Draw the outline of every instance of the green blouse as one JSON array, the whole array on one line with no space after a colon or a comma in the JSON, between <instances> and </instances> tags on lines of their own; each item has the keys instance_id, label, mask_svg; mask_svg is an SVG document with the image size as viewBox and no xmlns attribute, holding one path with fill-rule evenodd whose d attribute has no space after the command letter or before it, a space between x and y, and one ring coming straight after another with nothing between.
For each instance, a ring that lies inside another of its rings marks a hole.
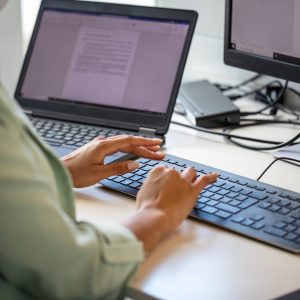
<instances>
[{"instance_id":1,"label":"green blouse","mask_svg":"<svg viewBox=\"0 0 300 300\"><path fill-rule=\"evenodd\" d=\"M9 98L0 85L0 299L122 299L122 294L125 286L136 270L139 262L143 260L144 255L142 245L128 229L118 224L110 224L96 225L76 221L74 203L74 197L70 178L68 172L47 146L40 139L36 134L17 103Z\"/></svg>"}]
</instances>

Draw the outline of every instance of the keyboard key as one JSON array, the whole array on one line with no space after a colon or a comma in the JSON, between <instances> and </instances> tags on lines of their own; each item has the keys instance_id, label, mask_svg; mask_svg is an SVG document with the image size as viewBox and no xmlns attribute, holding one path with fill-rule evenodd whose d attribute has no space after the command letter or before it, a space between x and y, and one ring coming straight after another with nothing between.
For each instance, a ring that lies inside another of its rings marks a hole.
<instances>
[{"instance_id":1,"label":"keyboard key","mask_svg":"<svg viewBox=\"0 0 300 300\"><path fill-rule=\"evenodd\" d=\"M233 213L234 214L239 212L240 210L240 209L227 204L222 203L218 203L220 204L216 205L216 208L223 210L227 212Z\"/></svg>"},{"instance_id":2,"label":"keyboard key","mask_svg":"<svg viewBox=\"0 0 300 300\"><path fill-rule=\"evenodd\" d=\"M284 193L280 193L279 196L283 198L289 198L289 194Z\"/></svg>"},{"instance_id":3,"label":"keyboard key","mask_svg":"<svg viewBox=\"0 0 300 300\"><path fill-rule=\"evenodd\" d=\"M231 214L230 213L223 211L220 210L216 212L215 215L224 219L230 218L229 217L233 214Z\"/></svg>"},{"instance_id":4,"label":"keyboard key","mask_svg":"<svg viewBox=\"0 0 300 300\"><path fill-rule=\"evenodd\" d=\"M123 174L122 177L127 178L127 179L134 176L133 175L132 173L125 173L127 174Z\"/></svg>"},{"instance_id":5,"label":"keyboard key","mask_svg":"<svg viewBox=\"0 0 300 300\"><path fill-rule=\"evenodd\" d=\"M210 200L210 201L206 203L206 204L210 206L214 206L218 204L220 202L218 202L214 200Z\"/></svg>"},{"instance_id":6,"label":"keyboard key","mask_svg":"<svg viewBox=\"0 0 300 300\"><path fill-rule=\"evenodd\" d=\"M300 206L297 202L293 202L289 204L288 208L292 210L294 210L300 207Z\"/></svg>"},{"instance_id":7,"label":"keyboard key","mask_svg":"<svg viewBox=\"0 0 300 300\"><path fill-rule=\"evenodd\" d=\"M299 225L296 223L295 223L296 219L292 217L289 217L285 219L282 221L288 224L293 224L294 222L297 227L298 226L300 226L300 222L299 221Z\"/></svg>"},{"instance_id":8,"label":"keyboard key","mask_svg":"<svg viewBox=\"0 0 300 300\"><path fill-rule=\"evenodd\" d=\"M295 234L293 233L288 233L285 237L286 240L288 240L292 241L296 239L297 238L299 237Z\"/></svg>"},{"instance_id":9,"label":"keyboard key","mask_svg":"<svg viewBox=\"0 0 300 300\"><path fill-rule=\"evenodd\" d=\"M205 204L200 203L196 203L194 207L195 209L199 210L205 207Z\"/></svg>"},{"instance_id":10,"label":"keyboard key","mask_svg":"<svg viewBox=\"0 0 300 300\"><path fill-rule=\"evenodd\" d=\"M282 207L285 207L289 205L290 203L291 205L291 202L287 200L281 200L276 204Z\"/></svg>"},{"instance_id":11,"label":"keyboard key","mask_svg":"<svg viewBox=\"0 0 300 300\"><path fill-rule=\"evenodd\" d=\"M291 232L295 231L297 227L289 224L290 225L288 225L285 227L285 231L290 232Z\"/></svg>"},{"instance_id":12,"label":"keyboard key","mask_svg":"<svg viewBox=\"0 0 300 300\"><path fill-rule=\"evenodd\" d=\"M125 179L122 177L117 177L113 179L113 181L119 183L123 181Z\"/></svg>"},{"instance_id":13,"label":"keyboard key","mask_svg":"<svg viewBox=\"0 0 300 300\"><path fill-rule=\"evenodd\" d=\"M141 169L145 171L149 171L153 169L151 168L153 167L146 165L141 168Z\"/></svg>"},{"instance_id":14,"label":"keyboard key","mask_svg":"<svg viewBox=\"0 0 300 300\"><path fill-rule=\"evenodd\" d=\"M143 178L142 176L135 175L129 179L132 179L130 180L137 181Z\"/></svg>"},{"instance_id":15,"label":"keyboard key","mask_svg":"<svg viewBox=\"0 0 300 300\"><path fill-rule=\"evenodd\" d=\"M267 209L274 212L276 212L280 210L280 206L276 205L272 205Z\"/></svg>"},{"instance_id":16,"label":"keyboard key","mask_svg":"<svg viewBox=\"0 0 300 300\"><path fill-rule=\"evenodd\" d=\"M264 191L267 189L265 187L257 186L254 188L259 191Z\"/></svg>"},{"instance_id":17,"label":"keyboard key","mask_svg":"<svg viewBox=\"0 0 300 300\"><path fill-rule=\"evenodd\" d=\"M242 189L242 188L238 186L234 186L231 190L233 192L237 192L237 193L241 191Z\"/></svg>"},{"instance_id":18,"label":"keyboard key","mask_svg":"<svg viewBox=\"0 0 300 300\"><path fill-rule=\"evenodd\" d=\"M280 202L281 201L277 198L270 198L272 199L268 199L268 202L272 204L276 204Z\"/></svg>"},{"instance_id":19,"label":"keyboard key","mask_svg":"<svg viewBox=\"0 0 300 300\"><path fill-rule=\"evenodd\" d=\"M268 208L272 205L271 204L267 202L263 202L258 205L261 209L262 208L267 209Z\"/></svg>"},{"instance_id":20,"label":"keyboard key","mask_svg":"<svg viewBox=\"0 0 300 300\"><path fill-rule=\"evenodd\" d=\"M229 204L233 206L237 206L241 204L243 202L240 201L234 200L229 203Z\"/></svg>"},{"instance_id":21,"label":"keyboard key","mask_svg":"<svg viewBox=\"0 0 300 300\"><path fill-rule=\"evenodd\" d=\"M147 174L147 172L143 170L136 170L138 171L134 173L139 176L145 176L143 175Z\"/></svg>"},{"instance_id":22,"label":"keyboard key","mask_svg":"<svg viewBox=\"0 0 300 300\"><path fill-rule=\"evenodd\" d=\"M265 224L261 222L258 222L253 224L252 223L251 228L258 230L259 230L265 227Z\"/></svg>"},{"instance_id":23,"label":"keyboard key","mask_svg":"<svg viewBox=\"0 0 300 300\"><path fill-rule=\"evenodd\" d=\"M256 186L256 185L251 183L247 183L247 186L252 189L257 187Z\"/></svg>"},{"instance_id":24,"label":"keyboard key","mask_svg":"<svg viewBox=\"0 0 300 300\"><path fill-rule=\"evenodd\" d=\"M254 221L250 219L245 219L241 224L245 226L250 226L255 223L254 222Z\"/></svg>"},{"instance_id":25,"label":"keyboard key","mask_svg":"<svg viewBox=\"0 0 300 300\"><path fill-rule=\"evenodd\" d=\"M221 195L215 194L209 198L212 200L219 201L223 198Z\"/></svg>"},{"instance_id":26,"label":"keyboard key","mask_svg":"<svg viewBox=\"0 0 300 300\"><path fill-rule=\"evenodd\" d=\"M285 208L282 208L277 212L283 215L286 215L290 213L292 211L290 209L283 207Z\"/></svg>"},{"instance_id":27,"label":"keyboard key","mask_svg":"<svg viewBox=\"0 0 300 300\"><path fill-rule=\"evenodd\" d=\"M200 210L209 214L213 214L217 212L217 209L213 207L207 206L206 206Z\"/></svg>"},{"instance_id":28,"label":"keyboard key","mask_svg":"<svg viewBox=\"0 0 300 300\"><path fill-rule=\"evenodd\" d=\"M234 188L234 185L226 183L223 185L222 184L222 188L225 189L230 190L233 186Z\"/></svg>"},{"instance_id":29,"label":"keyboard key","mask_svg":"<svg viewBox=\"0 0 300 300\"><path fill-rule=\"evenodd\" d=\"M243 186L247 186L248 182L244 180L239 179L238 184Z\"/></svg>"},{"instance_id":30,"label":"keyboard key","mask_svg":"<svg viewBox=\"0 0 300 300\"><path fill-rule=\"evenodd\" d=\"M134 182L128 185L133 188L137 188L137 187L141 186L141 183L137 182Z\"/></svg>"},{"instance_id":31,"label":"keyboard key","mask_svg":"<svg viewBox=\"0 0 300 300\"><path fill-rule=\"evenodd\" d=\"M219 174L221 175L217 176L221 179L226 180L229 178L228 176L224 175Z\"/></svg>"},{"instance_id":32,"label":"keyboard key","mask_svg":"<svg viewBox=\"0 0 300 300\"><path fill-rule=\"evenodd\" d=\"M213 183L214 186L219 187L223 187L225 184L225 182L221 181L217 181Z\"/></svg>"},{"instance_id":33,"label":"keyboard key","mask_svg":"<svg viewBox=\"0 0 300 300\"><path fill-rule=\"evenodd\" d=\"M226 194L230 193L230 191L225 189L221 189L223 190L219 190L217 193L220 195L225 196Z\"/></svg>"},{"instance_id":34,"label":"keyboard key","mask_svg":"<svg viewBox=\"0 0 300 300\"><path fill-rule=\"evenodd\" d=\"M289 195L288 199L289 198L291 200L300 202L300 197Z\"/></svg>"},{"instance_id":35,"label":"keyboard key","mask_svg":"<svg viewBox=\"0 0 300 300\"><path fill-rule=\"evenodd\" d=\"M277 193L276 191L271 189L268 189L267 188L266 193L274 195Z\"/></svg>"},{"instance_id":36,"label":"keyboard key","mask_svg":"<svg viewBox=\"0 0 300 300\"><path fill-rule=\"evenodd\" d=\"M201 196L197 201L199 203L205 204L206 203L209 201L210 201L210 199L206 197Z\"/></svg>"},{"instance_id":37,"label":"keyboard key","mask_svg":"<svg viewBox=\"0 0 300 300\"><path fill-rule=\"evenodd\" d=\"M239 194L235 199L235 200L244 201L249 197L244 195Z\"/></svg>"},{"instance_id":38,"label":"keyboard key","mask_svg":"<svg viewBox=\"0 0 300 300\"><path fill-rule=\"evenodd\" d=\"M272 226L279 229L285 228L284 227L287 225L283 222L277 222L277 223Z\"/></svg>"},{"instance_id":39,"label":"keyboard key","mask_svg":"<svg viewBox=\"0 0 300 300\"><path fill-rule=\"evenodd\" d=\"M249 198L240 205L238 206L242 209L245 209L257 203L258 201L254 199L250 198Z\"/></svg>"},{"instance_id":40,"label":"keyboard key","mask_svg":"<svg viewBox=\"0 0 300 300\"><path fill-rule=\"evenodd\" d=\"M248 196L251 192L251 190L245 189L244 189L239 192L240 194Z\"/></svg>"},{"instance_id":41,"label":"keyboard key","mask_svg":"<svg viewBox=\"0 0 300 300\"><path fill-rule=\"evenodd\" d=\"M201 195L208 198L214 195L214 194L208 191L204 191L200 193L202 194Z\"/></svg>"},{"instance_id":42,"label":"keyboard key","mask_svg":"<svg viewBox=\"0 0 300 300\"><path fill-rule=\"evenodd\" d=\"M120 183L124 184L122 185L131 185L129 184L133 183L133 181L129 179L126 179Z\"/></svg>"},{"instance_id":43,"label":"keyboard key","mask_svg":"<svg viewBox=\"0 0 300 300\"><path fill-rule=\"evenodd\" d=\"M211 192L214 193L215 193L221 190L220 189L219 187L211 186L207 189Z\"/></svg>"},{"instance_id":44,"label":"keyboard key","mask_svg":"<svg viewBox=\"0 0 300 300\"><path fill-rule=\"evenodd\" d=\"M260 192L257 191L253 191L248 195L254 198L259 200L263 200L267 198L268 197L264 194Z\"/></svg>"},{"instance_id":45,"label":"keyboard key","mask_svg":"<svg viewBox=\"0 0 300 300\"><path fill-rule=\"evenodd\" d=\"M233 198L224 197L223 196L220 200L220 202L224 203L228 203L233 200L231 199Z\"/></svg>"},{"instance_id":46,"label":"keyboard key","mask_svg":"<svg viewBox=\"0 0 300 300\"><path fill-rule=\"evenodd\" d=\"M231 192L225 196L228 196L226 197L234 198L238 196L238 193L232 192Z\"/></svg>"},{"instance_id":47,"label":"keyboard key","mask_svg":"<svg viewBox=\"0 0 300 300\"><path fill-rule=\"evenodd\" d=\"M270 227L268 228L263 232L265 232L272 235L279 237L283 237L287 234L286 233L284 230L275 228L274 227Z\"/></svg>"},{"instance_id":48,"label":"keyboard key","mask_svg":"<svg viewBox=\"0 0 300 300\"><path fill-rule=\"evenodd\" d=\"M251 219L258 222L259 221L263 220L265 217L261 215L254 215L256 216L252 216Z\"/></svg>"},{"instance_id":49,"label":"keyboard key","mask_svg":"<svg viewBox=\"0 0 300 300\"><path fill-rule=\"evenodd\" d=\"M238 181L238 179L233 178L229 178L228 181L230 182L237 183Z\"/></svg>"},{"instance_id":50,"label":"keyboard key","mask_svg":"<svg viewBox=\"0 0 300 300\"><path fill-rule=\"evenodd\" d=\"M240 223L245 220L245 218L241 216L233 216L231 220L231 221L236 223Z\"/></svg>"}]
</instances>

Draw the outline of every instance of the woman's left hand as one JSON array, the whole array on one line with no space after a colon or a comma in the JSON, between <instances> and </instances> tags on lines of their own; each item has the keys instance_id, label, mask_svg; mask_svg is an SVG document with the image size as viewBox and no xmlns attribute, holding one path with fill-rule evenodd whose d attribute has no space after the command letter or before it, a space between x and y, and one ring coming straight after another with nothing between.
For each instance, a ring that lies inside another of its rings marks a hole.
<instances>
[{"instance_id":1,"label":"woman's left hand","mask_svg":"<svg viewBox=\"0 0 300 300\"><path fill-rule=\"evenodd\" d=\"M139 167L138 163L134 161L123 161L104 164L104 158L117 152L130 153L135 155L141 157L157 160L163 159L164 155L163 153L159 152L162 141L161 139L152 139L140 137L123 135L107 138L97 138L71 153L62 158L64 164L69 170L73 180L74 187L85 187L95 184L101 180L108 177L125 173L130 172Z\"/></svg>"}]
</instances>

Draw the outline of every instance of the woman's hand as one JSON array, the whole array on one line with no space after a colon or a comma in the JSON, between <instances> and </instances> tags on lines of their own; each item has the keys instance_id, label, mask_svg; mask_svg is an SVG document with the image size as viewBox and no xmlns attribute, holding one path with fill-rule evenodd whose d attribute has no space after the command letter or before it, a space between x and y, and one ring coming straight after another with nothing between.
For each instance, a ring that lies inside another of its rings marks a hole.
<instances>
[{"instance_id":1,"label":"woman's hand","mask_svg":"<svg viewBox=\"0 0 300 300\"><path fill-rule=\"evenodd\" d=\"M100 137L92 141L61 159L70 172L73 180L74 187L84 187L95 184L101 180L108 177L125 173L130 172L139 167L138 163L134 161L121 161L104 165L104 158L117 152L131 153L137 156L152 159L159 160L165 157L163 153L159 152L162 141L161 139L151 139L147 138L123 135L107 138Z\"/></svg>"},{"instance_id":2,"label":"woman's hand","mask_svg":"<svg viewBox=\"0 0 300 300\"><path fill-rule=\"evenodd\" d=\"M149 174L137 196L137 210L135 214L124 223L137 237L137 238L143 242L145 251L150 252L164 236L180 225L183 220L189 215L201 190L207 185L215 181L218 175L215 173L206 175L196 178L196 173L194 169L189 168L180 173L172 169L165 168L160 166L153 169Z\"/></svg>"}]
</instances>

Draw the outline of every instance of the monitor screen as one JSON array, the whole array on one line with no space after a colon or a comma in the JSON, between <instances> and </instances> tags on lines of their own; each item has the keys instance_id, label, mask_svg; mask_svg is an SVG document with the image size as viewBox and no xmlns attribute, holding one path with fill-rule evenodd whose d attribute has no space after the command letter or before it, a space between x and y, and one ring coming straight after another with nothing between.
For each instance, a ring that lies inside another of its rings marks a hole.
<instances>
[{"instance_id":1,"label":"monitor screen","mask_svg":"<svg viewBox=\"0 0 300 300\"><path fill-rule=\"evenodd\" d=\"M264 74L298 82L300 82L300 1L296 0L226 0L226 16L225 49L224 55L225 63L234 66Z\"/></svg>"},{"instance_id":2,"label":"monitor screen","mask_svg":"<svg viewBox=\"0 0 300 300\"><path fill-rule=\"evenodd\" d=\"M24 98L43 101L74 102L80 105L99 105L122 108L140 111L148 111L162 114L166 113L189 27L188 22L143 18L121 15L75 12L64 10L47 9L43 13L35 42L21 89L20 95Z\"/></svg>"}]
</instances>

